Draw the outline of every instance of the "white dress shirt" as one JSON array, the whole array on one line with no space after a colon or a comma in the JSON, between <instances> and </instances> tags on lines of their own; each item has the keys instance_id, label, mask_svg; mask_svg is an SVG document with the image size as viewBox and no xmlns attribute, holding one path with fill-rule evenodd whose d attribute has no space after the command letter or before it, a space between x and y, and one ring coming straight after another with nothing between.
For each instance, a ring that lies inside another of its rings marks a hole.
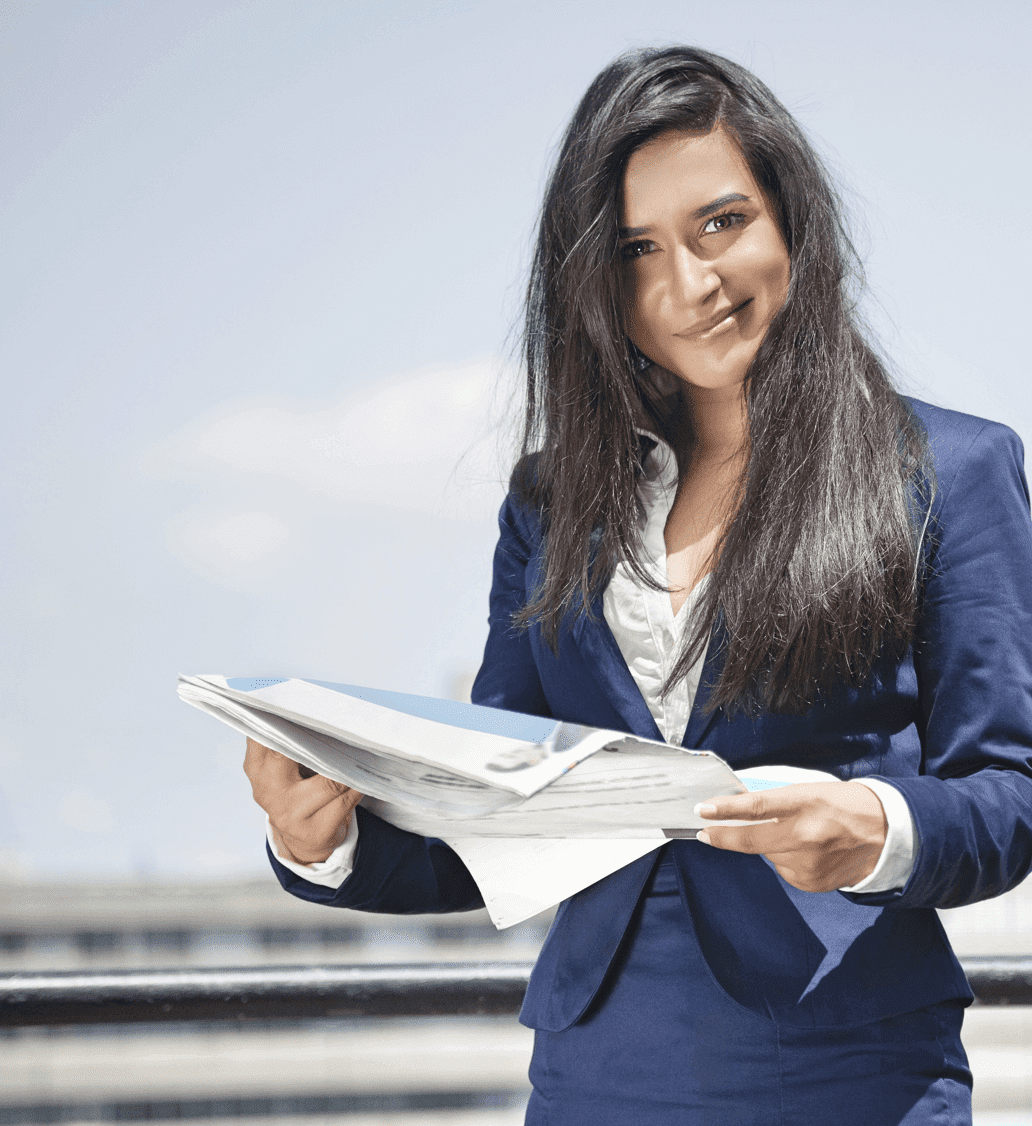
<instances>
[{"instance_id":1,"label":"white dress shirt","mask_svg":"<svg viewBox=\"0 0 1032 1126\"><path fill-rule=\"evenodd\" d=\"M603 597L603 613L628 667L666 742L677 745L682 742L700 679L705 653L666 697L660 691L677 659L685 630L707 582L707 575L689 594L675 616L667 587L665 525L677 491L678 471L672 447L648 434L656 443L645 459L642 492L645 509L644 545L647 568L663 589L642 586L624 561L618 564ZM912 817L903 795L893 786L875 779L855 779L872 789L881 802L888 826L885 844L874 871L860 883L840 890L855 892L883 892L904 886L913 867L915 834ZM336 888L351 874L358 839L357 818L352 817L346 839L324 862L308 865L289 861L275 853L282 864L310 882ZM275 851L270 829L269 841Z\"/></svg>"}]
</instances>

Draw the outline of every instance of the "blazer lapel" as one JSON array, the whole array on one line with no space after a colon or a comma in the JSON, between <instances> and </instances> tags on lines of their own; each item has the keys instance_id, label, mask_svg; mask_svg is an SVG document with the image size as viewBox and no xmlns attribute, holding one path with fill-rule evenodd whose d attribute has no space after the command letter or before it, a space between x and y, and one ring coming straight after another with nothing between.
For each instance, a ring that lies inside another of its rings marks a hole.
<instances>
[{"instance_id":1,"label":"blazer lapel","mask_svg":"<svg viewBox=\"0 0 1032 1126\"><path fill-rule=\"evenodd\" d=\"M720 672L723 660L724 640L724 631L719 621L712 631L702 672L683 740L681 745L690 749L700 749L705 739L710 733L720 714L719 709L708 713L704 710Z\"/></svg>"},{"instance_id":2,"label":"blazer lapel","mask_svg":"<svg viewBox=\"0 0 1032 1126\"><path fill-rule=\"evenodd\" d=\"M609 701L627 725L629 731L640 737L663 741L655 720L629 670L617 643L603 616L601 596L592 604L592 615L577 614L572 627L571 634L587 664Z\"/></svg>"}]
</instances>

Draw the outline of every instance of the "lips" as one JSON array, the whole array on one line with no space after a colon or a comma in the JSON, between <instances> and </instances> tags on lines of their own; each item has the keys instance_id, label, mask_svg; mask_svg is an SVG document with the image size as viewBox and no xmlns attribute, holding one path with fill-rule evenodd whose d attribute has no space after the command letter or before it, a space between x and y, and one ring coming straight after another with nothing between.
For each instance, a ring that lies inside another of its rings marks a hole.
<instances>
[{"instance_id":1,"label":"lips","mask_svg":"<svg viewBox=\"0 0 1032 1126\"><path fill-rule=\"evenodd\" d=\"M730 305L700 324L675 335L684 338L692 338L703 337L743 310L753 299L748 299L735 306Z\"/></svg>"}]
</instances>

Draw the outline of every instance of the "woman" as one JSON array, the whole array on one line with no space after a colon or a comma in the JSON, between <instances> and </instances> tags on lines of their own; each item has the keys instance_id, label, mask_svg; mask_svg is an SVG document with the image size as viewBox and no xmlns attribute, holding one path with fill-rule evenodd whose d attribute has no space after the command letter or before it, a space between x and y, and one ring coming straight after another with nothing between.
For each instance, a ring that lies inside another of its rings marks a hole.
<instances>
[{"instance_id":1,"label":"woman","mask_svg":"<svg viewBox=\"0 0 1032 1126\"><path fill-rule=\"evenodd\" d=\"M573 117L546 194L527 304L528 404L524 453L502 510L487 645L473 700L713 750L737 768L768 764L818 768L837 779L717 800L700 811L713 820L739 819L640 859L563 902L534 971L521 1019L537 1030L528 1123L969 1123L971 1081L958 1033L970 992L933 909L985 899L1017 885L1032 864L1032 534L1019 440L1005 427L900 398L856 326L847 290L851 254L823 168L790 115L752 74L702 50L675 48L624 55L596 79ZM353 807L359 796L321 778L300 779L293 764L252 743L246 768L269 815L281 882L304 899L380 911L465 910L481 902L467 871L445 845L406 834Z\"/></svg>"}]
</instances>

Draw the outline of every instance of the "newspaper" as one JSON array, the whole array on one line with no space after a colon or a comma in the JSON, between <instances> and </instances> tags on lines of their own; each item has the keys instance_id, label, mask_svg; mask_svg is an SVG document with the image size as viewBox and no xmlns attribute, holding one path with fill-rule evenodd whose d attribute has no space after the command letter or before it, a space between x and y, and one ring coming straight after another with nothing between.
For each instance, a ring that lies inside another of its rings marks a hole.
<instances>
[{"instance_id":1,"label":"newspaper","mask_svg":"<svg viewBox=\"0 0 1032 1126\"><path fill-rule=\"evenodd\" d=\"M306 767L364 793L363 806L399 828L443 840L457 851L477 881L496 927L509 926L542 911L673 838L694 837L707 823L693 813L698 802L780 782L763 780L746 785L718 756L610 731L447 700L302 679L227 678L207 675L179 677L179 697Z\"/></svg>"}]
</instances>

